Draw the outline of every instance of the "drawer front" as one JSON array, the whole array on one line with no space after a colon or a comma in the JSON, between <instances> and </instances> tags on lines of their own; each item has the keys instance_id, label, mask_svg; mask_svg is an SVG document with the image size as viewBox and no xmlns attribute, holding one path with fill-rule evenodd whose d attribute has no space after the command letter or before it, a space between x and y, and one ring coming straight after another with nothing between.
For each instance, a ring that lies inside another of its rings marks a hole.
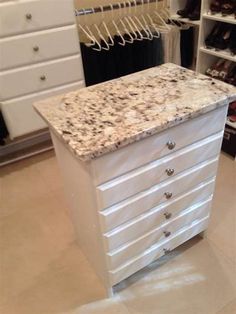
<instances>
[{"instance_id":1,"label":"drawer front","mask_svg":"<svg viewBox=\"0 0 236 314\"><path fill-rule=\"evenodd\" d=\"M123 148L95 159L92 164L94 172L94 181L95 185L98 185L127 172L133 169L135 169L157 159L161 158L182 148L218 132L223 130L225 123L227 110L227 106L222 107L198 117L166 130L161 133L154 135ZM168 141L173 141L176 145L171 151L167 145ZM214 121L214 123L209 123L209 121Z\"/></svg>"},{"instance_id":2,"label":"drawer front","mask_svg":"<svg viewBox=\"0 0 236 314\"><path fill-rule=\"evenodd\" d=\"M167 213L173 215L168 221L170 222L175 219L176 215L185 210L191 206L195 206L196 205L189 202L192 198L188 195L180 199L175 202L166 205L156 207L150 211L147 212L124 224L109 232L104 234L104 240L105 246L107 251L112 251L130 241L136 240L138 238L154 229L159 227L167 222L165 215Z\"/></svg>"},{"instance_id":3,"label":"drawer front","mask_svg":"<svg viewBox=\"0 0 236 314\"><path fill-rule=\"evenodd\" d=\"M49 28L66 25L75 23L73 0L62 0L58 1L50 0L30 0L32 1L26 0L19 1L17 0L6 2L0 4L0 37L9 36L22 33L31 32L44 29Z\"/></svg>"},{"instance_id":4,"label":"drawer front","mask_svg":"<svg viewBox=\"0 0 236 314\"><path fill-rule=\"evenodd\" d=\"M45 61L48 60L63 57L70 55L77 54L80 50L78 40L77 30L75 25L73 25L64 27L40 32L32 33L20 36L12 37L8 38L0 39L0 49L1 53L0 64L0 70L4 70L12 68Z\"/></svg>"},{"instance_id":5,"label":"drawer front","mask_svg":"<svg viewBox=\"0 0 236 314\"><path fill-rule=\"evenodd\" d=\"M190 168L197 164L209 159L210 158L218 155L221 147L223 132L221 132L185 148L177 152L151 163L146 166L142 167L97 187L97 190L100 208L106 208L146 189L180 173L185 170ZM175 171L172 175L168 174L168 171Z\"/></svg>"},{"instance_id":6,"label":"drawer front","mask_svg":"<svg viewBox=\"0 0 236 314\"><path fill-rule=\"evenodd\" d=\"M127 221L160 204L166 201L166 197L165 193L171 193L173 198L181 194L190 190L196 186L209 179L215 176L216 174L218 163L218 158L213 159L213 160L205 162L191 169L184 172L172 179L153 187L150 189L132 197L101 212L100 213L100 220L102 227L104 231L110 230L126 221Z\"/></svg>"},{"instance_id":7,"label":"drawer front","mask_svg":"<svg viewBox=\"0 0 236 314\"><path fill-rule=\"evenodd\" d=\"M80 82L62 86L64 87L52 89L49 91L43 92L20 98L9 101L4 102L0 104L1 108L11 139L31 133L47 127L46 124L36 112L33 107L33 103L43 99L74 90L84 87L84 82L82 81Z\"/></svg>"},{"instance_id":8,"label":"drawer front","mask_svg":"<svg viewBox=\"0 0 236 314\"><path fill-rule=\"evenodd\" d=\"M150 247L154 245L158 245L164 242L169 238L170 239L174 237L181 229L192 224L194 221L202 219L209 215L211 206L211 197L210 199L189 208L183 212L178 216L174 219L168 223L166 223L159 227L142 236L136 240L126 244L118 249L108 253L107 257L110 269L115 269L126 263L130 260L141 254Z\"/></svg>"},{"instance_id":9,"label":"drawer front","mask_svg":"<svg viewBox=\"0 0 236 314\"><path fill-rule=\"evenodd\" d=\"M60 59L56 61L52 61L22 68L12 71L14 70L7 71L0 73L0 84L1 88L0 93L0 100L4 100L31 93L37 92L61 85L67 84L78 81L83 79L81 60L81 56L77 55L76 56Z\"/></svg>"},{"instance_id":10,"label":"drawer front","mask_svg":"<svg viewBox=\"0 0 236 314\"><path fill-rule=\"evenodd\" d=\"M207 229L209 218L208 216L199 221L196 221L191 225L185 228L184 228L171 239L165 242L152 247L141 254L124 265L114 270L109 271L111 284L114 285L133 274L139 270L143 268L152 262L164 255L165 250L172 250L203 231Z\"/></svg>"},{"instance_id":11,"label":"drawer front","mask_svg":"<svg viewBox=\"0 0 236 314\"><path fill-rule=\"evenodd\" d=\"M122 224L144 213L153 208L159 206L161 215L161 212L163 220L168 219L169 215L165 217L166 213L170 213L172 218L177 213L187 204L192 205L201 201L213 194L215 182L215 176L208 181L202 182L203 177L205 178L209 175L214 174L216 163L204 167L198 168L188 176L182 176L176 180L169 186L157 189L148 193L140 199L136 200L132 200L125 206L119 208L106 210L99 213L102 226L103 232L108 232ZM161 200L165 192L163 194L163 188L167 192L176 186L186 190L182 190L183 194L179 194L167 201ZM195 182L196 186L192 187Z\"/></svg>"}]
</instances>

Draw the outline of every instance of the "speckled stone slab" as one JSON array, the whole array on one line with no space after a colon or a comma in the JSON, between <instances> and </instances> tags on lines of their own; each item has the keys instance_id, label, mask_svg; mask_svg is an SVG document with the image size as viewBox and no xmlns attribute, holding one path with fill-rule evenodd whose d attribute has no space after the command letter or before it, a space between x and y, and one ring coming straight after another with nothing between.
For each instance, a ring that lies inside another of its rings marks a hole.
<instances>
[{"instance_id":1,"label":"speckled stone slab","mask_svg":"<svg viewBox=\"0 0 236 314\"><path fill-rule=\"evenodd\" d=\"M106 153L114 151L129 144L140 140L203 114L236 99L236 88L208 77L183 68L173 64L166 64L161 66L153 68L114 80L87 88L85 88L42 101L34 105L36 109L52 130L69 148L80 160L87 161L98 157Z\"/></svg>"}]
</instances>

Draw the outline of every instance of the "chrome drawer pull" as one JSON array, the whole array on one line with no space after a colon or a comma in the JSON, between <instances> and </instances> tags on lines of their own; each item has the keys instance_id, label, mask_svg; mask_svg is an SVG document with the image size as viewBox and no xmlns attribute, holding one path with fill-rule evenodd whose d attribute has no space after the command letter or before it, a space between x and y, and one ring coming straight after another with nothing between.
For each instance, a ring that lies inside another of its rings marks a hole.
<instances>
[{"instance_id":1,"label":"chrome drawer pull","mask_svg":"<svg viewBox=\"0 0 236 314\"><path fill-rule=\"evenodd\" d=\"M38 46L34 46L33 49L34 52L38 52L39 51L39 47Z\"/></svg>"},{"instance_id":2,"label":"chrome drawer pull","mask_svg":"<svg viewBox=\"0 0 236 314\"><path fill-rule=\"evenodd\" d=\"M167 249L164 248L163 250L165 255L171 252L171 250Z\"/></svg>"},{"instance_id":3,"label":"chrome drawer pull","mask_svg":"<svg viewBox=\"0 0 236 314\"><path fill-rule=\"evenodd\" d=\"M173 194L170 192L165 192L164 194L166 197L166 199L170 199L171 198Z\"/></svg>"},{"instance_id":4,"label":"chrome drawer pull","mask_svg":"<svg viewBox=\"0 0 236 314\"><path fill-rule=\"evenodd\" d=\"M33 19L32 18L32 14L28 13L26 15L26 19L29 20Z\"/></svg>"},{"instance_id":5,"label":"chrome drawer pull","mask_svg":"<svg viewBox=\"0 0 236 314\"><path fill-rule=\"evenodd\" d=\"M168 176L172 176L174 174L175 170L171 168L167 168L169 169L166 169L166 172Z\"/></svg>"},{"instance_id":6,"label":"chrome drawer pull","mask_svg":"<svg viewBox=\"0 0 236 314\"><path fill-rule=\"evenodd\" d=\"M173 150L175 148L176 144L175 142L169 141L167 142L167 146L169 150Z\"/></svg>"},{"instance_id":7,"label":"chrome drawer pull","mask_svg":"<svg viewBox=\"0 0 236 314\"><path fill-rule=\"evenodd\" d=\"M47 80L46 79L46 77L47 76L44 75L40 76L40 80L43 81Z\"/></svg>"},{"instance_id":8,"label":"chrome drawer pull","mask_svg":"<svg viewBox=\"0 0 236 314\"><path fill-rule=\"evenodd\" d=\"M172 214L167 212L168 213L164 213L164 215L166 219L170 219L172 216Z\"/></svg>"},{"instance_id":9,"label":"chrome drawer pull","mask_svg":"<svg viewBox=\"0 0 236 314\"><path fill-rule=\"evenodd\" d=\"M165 237L169 237L171 234L172 233L168 231L164 231L164 233Z\"/></svg>"}]
</instances>

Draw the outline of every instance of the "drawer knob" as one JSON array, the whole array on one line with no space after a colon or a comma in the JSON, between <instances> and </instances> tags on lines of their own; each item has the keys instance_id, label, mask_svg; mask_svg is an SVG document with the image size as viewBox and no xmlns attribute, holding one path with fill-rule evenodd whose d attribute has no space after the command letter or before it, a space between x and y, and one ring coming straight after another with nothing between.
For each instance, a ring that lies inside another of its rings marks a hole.
<instances>
[{"instance_id":1,"label":"drawer knob","mask_svg":"<svg viewBox=\"0 0 236 314\"><path fill-rule=\"evenodd\" d=\"M172 216L172 214L167 212L168 213L164 213L164 215L167 220L171 218Z\"/></svg>"},{"instance_id":2,"label":"drawer knob","mask_svg":"<svg viewBox=\"0 0 236 314\"><path fill-rule=\"evenodd\" d=\"M33 49L34 52L38 52L39 50L39 46L34 46Z\"/></svg>"},{"instance_id":3,"label":"drawer knob","mask_svg":"<svg viewBox=\"0 0 236 314\"><path fill-rule=\"evenodd\" d=\"M164 231L164 233L165 237L169 237L171 234L172 233L168 231Z\"/></svg>"},{"instance_id":4,"label":"drawer knob","mask_svg":"<svg viewBox=\"0 0 236 314\"><path fill-rule=\"evenodd\" d=\"M28 13L26 15L26 19L29 20L33 19L32 18L32 14Z\"/></svg>"},{"instance_id":5,"label":"drawer knob","mask_svg":"<svg viewBox=\"0 0 236 314\"><path fill-rule=\"evenodd\" d=\"M164 248L163 250L165 255L171 252L171 250L167 249Z\"/></svg>"},{"instance_id":6,"label":"drawer knob","mask_svg":"<svg viewBox=\"0 0 236 314\"><path fill-rule=\"evenodd\" d=\"M169 150L173 150L175 148L176 144L176 143L172 141L168 141L167 144L167 146Z\"/></svg>"},{"instance_id":7,"label":"drawer knob","mask_svg":"<svg viewBox=\"0 0 236 314\"><path fill-rule=\"evenodd\" d=\"M170 199L171 198L173 194L170 192L165 192L164 195L165 193L166 199Z\"/></svg>"},{"instance_id":8,"label":"drawer knob","mask_svg":"<svg viewBox=\"0 0 236 314\"><path fill-rule=\"evenodd\" d=\"M44 75L40 76L40 80L43 81L47 80L46 79L46 77L47 76Z\"/></svg>"},{"instance_id":9,"label":"drawer knob","mask_svg":"<svg viewBox=\"0 0 236 314\"><path fill-rule=\"evenodd\" d=\"M173 168L170 168L166 169L166 172L168 176L172 176L174 174L175 170Z\"/></svg>"}]
</instances>

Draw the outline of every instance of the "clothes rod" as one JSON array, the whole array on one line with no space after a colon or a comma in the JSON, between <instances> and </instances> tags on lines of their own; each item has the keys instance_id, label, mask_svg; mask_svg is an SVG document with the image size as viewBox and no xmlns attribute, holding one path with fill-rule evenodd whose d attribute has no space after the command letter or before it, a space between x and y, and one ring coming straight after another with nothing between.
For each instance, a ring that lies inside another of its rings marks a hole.
<instances>
[{"instance_id":1,"label":"clothes rod","mask_svg":"<svg viewBox=\"0 0 236 314\"><path fill-rule=\"evenodd\" d=\"M158 0L132 0L128 2L115 3L115 4L91 8L87 8L78 10L75 10L75 15L78 16L86 15L95 13L99 13L108 11L115 10L123 8L127 8L150 3L159 2Z\"/></svg>"}]
</instances>

